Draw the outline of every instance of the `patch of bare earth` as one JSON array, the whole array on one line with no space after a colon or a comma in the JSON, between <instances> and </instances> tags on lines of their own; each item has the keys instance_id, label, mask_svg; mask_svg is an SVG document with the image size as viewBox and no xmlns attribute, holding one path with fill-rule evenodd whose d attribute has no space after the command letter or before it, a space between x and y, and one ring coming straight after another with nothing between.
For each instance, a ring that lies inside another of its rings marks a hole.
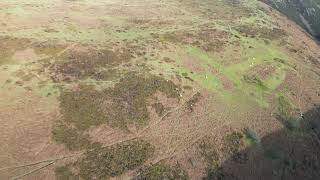
<instances>
[{"instance_id":1,"label":"patch of bare earth","mask_svg":"<svg viewBox=\"0 0 320 180\"><path fill-rule=\"evenodd\" d=\"M25 61L36 60L40 58L35 52L33 48L32 50L31 48L29 49L22 50L20 51L16 51L12 57L12 59L19 61Z\"/></svg>"},{"instance_id":2,"label":"patch of bare earth","mask_svg":"<svg viewBox=\"0 0 320 180\"><path fill-rule=\"evenodd\" d=\"M0 179L7 179L15 177L37 168L39 166L35 166L7 169L8 167L12 167L52 158L55 158L67 154L64 147L53 143L51 139L51 129L52 123L57 117L59 113L57 101L55 99L40 97L32 94L24 90L14 91L9 92L1 91L0 94L1 100L8 103L4 104L1 104L0 119L1 124L0 129L1 130L0 141L2 145L0 149ZM53 176L52 172L49 168L31 175L26 178L29 179L40 178L49 179Z\"/></svg>"}]
</instances>

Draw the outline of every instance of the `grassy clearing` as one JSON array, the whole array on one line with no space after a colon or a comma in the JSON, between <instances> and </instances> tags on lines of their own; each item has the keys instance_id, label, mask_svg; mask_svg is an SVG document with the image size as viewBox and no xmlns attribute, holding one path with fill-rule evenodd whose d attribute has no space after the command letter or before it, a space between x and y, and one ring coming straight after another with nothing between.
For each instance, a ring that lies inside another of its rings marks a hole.
<instances>
[{"instance_id":1,"label":"grassy clearing","mask_svg":"<svg viewBox=\"0 0 320 180\"><path fill-rule=\"evenodd\" d=\"M182 169L179 164L178 164L174 166L170 166L163 163L159 163L154 165L146 167L140 171L138 176L134 179L139 180L160 180L164 179L169 180L188 180L189 178L187 172Z\"/></svg>"},{"instance_id":2,"label":"grassy clearing","mask_svg":"<svg viewBox=\"0 0 320 180\"><path fill-rule=\"evenodd\" d=\"M172 74L172 70L180 75L188 75L186 77L191 80L191 84L197 84L204 88L221 95L226 98L226 102L229 99L238 99L235 94L226 91L223 87L221 79L219 79L220 74L225 77L234 84L234 87L239 91L243 92L241 95L256 102L263 107L268 107L267 97L273 93L273 92L283 81L285 77L286 67L283 65L277 69L275 73L271 75L262 81L258 76L255 78L246 78L246 82L243 77L249 77L248 72L253 70L255 66L273 63L278 63L273 61L273 57L281 57L282 59L286 59L284 55L278 52L266 45L260 42L254 45L262 46L254 50L243 47L239 52L242 52L239 55L232 52L233 46L230 46L229 50L225 52L223 57L218 56L211 53L208 53L198 48L190 46L187 46L178 50L178 53L167 55L168 56L175 60L175 63L167 63L157 64L153 63L150 65L157 67L157 71L167 74ZM183 62L185 58L191 58L197 62L197 66L202 67L204 72L195 72L184 64ZM231 59L235 56L241 57L242 61L235 64L228 65L224 65L220 62L225 62L225 59ZM264 48L270 49L270 53L260 52Z\"/></svg>"},{"instance_id":3,"label":"grassy clearing","mask_svg":"<svg viewBox=\"0 0 320 180\"><path fill-rule=\"evenodd\" d=\"M234 95L224 91L221 80L217 77L221 74L234 84L236 89L243 92L243 96L253 100L263 107L268 107L268 103L267 100L268 96L272 95L274 90L284 81L286 75L286 71L290 68L286 65L275 60L276 59L281 59L285 60L289 58L277 50L277 47L273 47L273 45L267 45L262 41L255 40L247 38L248 40L248 45L242 47L241 45L238 51L233 51L234 48L239 48L239 46L229 45L226 51L224 52L222 57L212 53L208 53L198 48L190 46L181 49L180 55L175 58L178 65L172 65L175 71L179 72L180 74L187 73L190 78L203 87L226 97ZM266 77L262 80L259 76L249 74L250 71L254 71L256 66L276 66L276 71ZM183 60L185 57L189 57L198 61L197 66L201 66L206 72L196 72L190 73L191 69L183 65ZM238 63L227 65L222 64L228 59L232 61L233 57L238 57L242 60ZM170 63L163 66L163 69L170 67ZM212 69L214 69L215 73L211 73ZM255 48L246 48L251 46ZM231 97L226 99L232 99ZM174 55L170 57L175 57Z\"/></svg>"}]
</instances>

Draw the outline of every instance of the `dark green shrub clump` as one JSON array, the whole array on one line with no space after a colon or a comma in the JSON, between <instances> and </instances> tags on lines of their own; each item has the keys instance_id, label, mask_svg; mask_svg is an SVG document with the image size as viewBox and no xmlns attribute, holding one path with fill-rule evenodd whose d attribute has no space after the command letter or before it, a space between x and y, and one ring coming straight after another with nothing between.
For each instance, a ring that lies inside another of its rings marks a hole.
<instances>
[{"instance_id":1,"label":"dark green shrub clump","mask_svg":"<svg viewBox=\"0 0 320 180\"><path fill-rule=\"evenodd\" d=\"M187 107L190 112L193 112L194 110L194 106L197 105L195 104L199 102L202 97L202 96L199 92L195 94L186 104Z\"/></svg>"},{"instance_id":2,"label":"dark green shrub clump","mask_svg":"<svg viewBox=\"0 0 320 180\"><path fill-rule=\"evenodd\" d=\"M231 153L235 153L239 151L241 144L243 136L243 134L239 132L234 132L230 134L229 134L224 137L224 140L227 151Z\"/></svg>"},{"instance_id":3,"label":"dark green shrub clump","mask_svg":"<svg viewBox=\"0 0 320 180\"><path fill-rule=\"evenodd\" d=\"M79 176L75 175L71 170L69 166L60 166L55 169L55 174L56 180L79 180Z\"/></svg>"},{"instance_id":4,"label":"dark green shrub clump","mask_svg":"<svg viewBox=\"0 0 320 180\"><path fill-rule=\"evenodd\" d=\"M61 92L59 99L62 118L60 123L57 123L53 129L53 139L60 143L64 143L71 150L79 150L90 144L84 134L90 127L105 124L126 130L129 123L139 127L146 124L149 119L148 104L147 100L158 91L164 93L167 97L179 99L179 96L181 89L172 82L161 77L152 75L146 76L129 73L118 82L114 87L103 90L97 90L92 86L80 86L78 90L72 91L66 90ZM161 103L155 106L157 113L161 114L165 111Z\"/></svg>"},{"instance_id":5,"label":"dark green shrub clump","mask_svg":"<svg viewBox=\"0 0 320 180\"><path fill-rule=\"evenodd\" d=\"M176 166L172 166L166 165L162 163L159 163L148 167L141 171L136 180L180 180L188 180L189 178L187 172L182 169L178 163Z\"/></svg>"},{"instance_id":6,"label":"dark green shrub clump","mask_svg":"<svg viewBox=\"0 0 320 180\"><path fill-rule=\"evenodd\" d=\"M132 141L127 143L123 143L119 145L115 145L110 147L98 147L92 150L88 150L85 154L84 158L79 162L80 170L80 176L85 179L106 179L110 177L118 176L129 170L132 170L142 165L146 160L152 156L154 151L153 146L150 144L143 141Z\"/></svg>"},{"instance_id":7,"label":"dark green shrub clump","mask_svg":"<svg viewBox=\"0 0 320 180\"><path fill-rule=\"evenodd\" d=\"M162 92L169 97L175 98L179 98L180 89L172 82L156 76L145 77L130 73L123 78L112 88L101 91L96 90L92 87L82 87L77 91L70 91L62 92L60 98L61 113L62 113L64 121L74 124L79 130L85 130L91 127L105 123L107 123L114 127L126 128L127 124L144 125L149 118L149 113L147 109L147 99L158 91Z\"/></svg>"},{"instance_id":8,"label":"dark green shrub clump","mask_svg":"<svg viewBox=\"0 0 320 180\"><path fill-rule=\"evenodd\" d=\"M165 108L163 104L161 103L156 103L151 106L155 109L155 110L158 115L161 116L164 114L165 110Z\"/></svg>"},{"instance_id":9,"label":"dark green shrub clump","mask_svg":"<svg viewBox=\"0 0 320 180\"><path fill-rule=\"evenodd\" d=\"M91 144L89 140L89 136L84 134L80 131L79 131L75 128L68 127L60 122L56 124L52 132L52 136L54 140L58 143L64 144L69 150L80 150L87 147Z\"/></svg>"},{"instance_id":10,"label":"dark green shrub clump","mask_svg":"<svg viewBox=\"0 0 320 180\"><path fill-rule=\"evenodd\" d=\"M63 91L59 97L60 103L61 113L63 117L64 122L73 124L78 130L86 130L92 126L101 124L106 122L106 116L102 109L102 105L105 98L104 94L101 92L96 90L92 87L86 86L81 86L80 90L74 91Z\"/></svg>"},{"instance_id":11,"label":"dark green shrub clump","mask_svg":"<svg viewBox=\"0 0 320 180\"><path fill-rule=\"evenodd\" d=\"M66 53L63 57L63 59L50 66L50 70L55 74L60 74L64 79L81 80L85 79L90 78L97 80L106 80L110 79L115 76L117 76L117 74L113 68L118 66L123 63L129 62L131 59L131 54L126 50L114 52L110 50L102 50L98 51L96 50L92 50L89 52L85 52L73 51Z\"/></svg>"},{"instance_id":12,"label":"dark green shrub clump","mask_svg":"<svg viewBox=\"0 0 320 180\"><path fill-rule=\"evenodd\" d=\"M266 90L268 89L266 85L265 87L265 85L260 78L254 75L244 75L243 78L246 83L254 85L260 89L262 90Z\"/></svg>"}]
</instances>

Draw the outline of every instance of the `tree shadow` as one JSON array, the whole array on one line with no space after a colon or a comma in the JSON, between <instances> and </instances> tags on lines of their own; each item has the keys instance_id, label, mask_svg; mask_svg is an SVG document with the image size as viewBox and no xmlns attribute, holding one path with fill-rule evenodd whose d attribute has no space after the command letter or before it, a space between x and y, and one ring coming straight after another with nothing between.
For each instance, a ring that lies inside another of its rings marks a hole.
<instances>
[{"instance_id":1,"label":"tree shadow","mask_svg":"<svg viewBox=\"0 0 320 180\"><path fill-rule=\"evenodd\" d=\"M302 120L298 128L290 128L283 122L284 128L280 131L275 132L260 139L260 141L250 145L250 147L242 151L233 153L227 160L223 162L221 166L207 169L207 176L203 179L224 180L234 179L241 180L315 180L320 179L320 105L304 113L303 112Z\"/></svg>"}]
</instances>

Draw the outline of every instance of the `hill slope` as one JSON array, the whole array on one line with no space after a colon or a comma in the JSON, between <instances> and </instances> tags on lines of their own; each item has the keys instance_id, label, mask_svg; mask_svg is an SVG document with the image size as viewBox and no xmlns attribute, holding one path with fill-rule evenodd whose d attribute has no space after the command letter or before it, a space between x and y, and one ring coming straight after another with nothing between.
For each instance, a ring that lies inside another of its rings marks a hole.
<instances>
[{"instance_id":1,"label":"hill slope","mask_svg":"<svg viewBox=\"0 0 320 180\"><path fill-rule=\"evenodd\" d=\"M47 1L27 0L22 2L17 0L1 0L0 5L0 143L0 179L22 178L29 179L219 179L314 179L319 176L319 152L320 56L319 45L298 26L287 18L268 6L256 0L201 0L57 0Z\"/></svg>"},{"instance_id":2,"label":"hill slope","mask_svg":"<svg viewBox=\"0 0 320 180\"><path fill-rule=\"evenodd\" d=\"M265 0L264 2L268 3L281 12L297 23L305 29L312 35L317 39L320 40L320 19L319 21L320 13L320 1L318 0L306 0L302 1L298 0L285 0L281 1L269 0Z\"/></svg>"}]
</instances>

